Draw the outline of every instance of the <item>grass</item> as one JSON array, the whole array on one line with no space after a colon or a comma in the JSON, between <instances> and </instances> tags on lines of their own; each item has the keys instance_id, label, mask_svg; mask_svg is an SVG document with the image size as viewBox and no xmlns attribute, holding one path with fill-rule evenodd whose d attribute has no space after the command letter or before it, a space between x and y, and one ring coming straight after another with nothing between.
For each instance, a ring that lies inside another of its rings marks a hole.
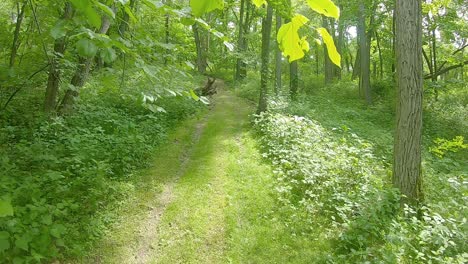
<instances>
[{"instance_id":1,"label":"grass","mask_svg":"<svg viewBox=\"0 0 468 264\"><path fill-rule=\"evenodd\" d=\"M296 226L293 219L285 209L278 206L276 199L273 195L274 181L270 166L265 163L259 152L255 137L250 130L249 115L254 109L248 102L232 95L230 91L223 91L217 96L215 108L201 117L184 122L170 137L169 142L178 142L161 148L156 155L153 168L142 173L134 182L134 195L122 202L119 222L109 230L108 235L88 257L75 262L90 263L94 262L107 263L283 263L306 263L317 262L329 246L318 227L315 234L301 231L302 226ZM158 221L151 220L152 211L163 203L161 196L168 192L167 186L171 186L168 205L160 211L161 215ZM153 236L145 243L145 233Z\"/></svg>"}]
</instances>

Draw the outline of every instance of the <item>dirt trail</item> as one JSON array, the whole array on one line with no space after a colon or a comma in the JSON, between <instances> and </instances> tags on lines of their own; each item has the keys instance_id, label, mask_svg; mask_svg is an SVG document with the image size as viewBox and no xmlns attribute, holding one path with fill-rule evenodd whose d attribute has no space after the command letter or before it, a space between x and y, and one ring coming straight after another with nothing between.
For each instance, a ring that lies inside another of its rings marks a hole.
<instances>
[{"instance_id":1,"label":"dirt trail","mask_svg":"<svg viewBox=\"0 0 468 264\"><path fill-rule=\"evenodd\" d=\"M108 236L95 251L92 258L83 263L230 263L233 258L238 258L246 251L243 247L252 248L245 235L257 235L246 229L253 224L259 212L270 210L271 202L268 193L271 188L267 184L271 173L270 168L261 162L261 157L250 134L249 115L253 110L250 104L221 88L214 97L214 103L203 117L183 124L173 135L170 142L158 152L152 169L136 183L136 196L127 205L128 210L122 213L121 220L111 231ZM221 81L218 88L225 86Z\"/></svg>"}]
</instances>

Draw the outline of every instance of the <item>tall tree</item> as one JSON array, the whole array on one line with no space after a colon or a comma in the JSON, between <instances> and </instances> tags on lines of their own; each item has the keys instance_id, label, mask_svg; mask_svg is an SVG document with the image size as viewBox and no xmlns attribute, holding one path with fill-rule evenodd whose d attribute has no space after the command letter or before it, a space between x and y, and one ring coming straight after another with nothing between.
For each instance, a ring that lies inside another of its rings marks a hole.
<instances>
[{"instance_id":1,"label":"tall tree","mask_svg":"<svg viewBox=\"0 0 468 264\"><path fill-rule=\"evenodd\" d=\"M235 78L237 80L239 80L245 77L242 73L242 69L244 62L241 54L244 52L244 48L245 36L244 37L245 29L244 31L245 23L245 12L246 0L241 0L240 3L239 19L238 26L238 43L237 47L238 57L236 61L236 65Z\"/></svg>"},{"instance_id":2,"label":"tall tree","mask_svg":"<svg viewBox=\"0 0 468 264\"><path fill-rule=\"evenodd\" d=\"M273 11L272 7L269 3L267 6L267 12L266 17L263 18L262 23L262 40L261 61L262 65L261 66L261 81L260 94L257 112L258 114L267 110L267 97L268 91L269 69L270 45L271 32L272 24Z\"/></svg>"},{"instance_id":3,"label":"tall tree","mask_svg":"<svg viewBox=\"0 0 468 264\"><path fill-rule=\"evenodd\" d=\"M60 36L55 40L54 47L54 51L51 57L49 68L49 72L44 104L44 111L48 113L52 112L56 109L58 93L61 79L61 72L59 63L61 58L62 58L66 48L66 36ZM70 2L66 2L65 5L62 17L63 20L68 20L72 18L73 14L73 10L72 6Z\"/></svg>"},{"instance_id":4,"label":"tall tree","mask_svg":"<svg viewBox=\"0 0 468 264\"><path fill-rule=\"evenodd\" d=\"M15 28L14 32L14 36L12 45L11 50L9 65L9 67L13 67L14 66L18 50L21 44L20 37L21 26L25 15L25 11L27 6L27 1L23 1L23 3L17 2L17 12Z\"/></svg>"},{"instance_id":5,"label":"tall tree","mask_svg":"<svg viewBox=\"0 0 468 264\"><path fill-rule=\"evenodd\" d=\"M275 94L278 95L280 90L281 90L282 84L282 54L279 45L279 43L277 43L275 57ZM278 32L282 24L282 19L280 14L277 10L276 17L276 34L278 34Z\"/></svg>"},{"instance_id":6,"label":"tall tree","mask_svg":"<svg viewBox=\"0 0 468 264\"><path fill-rule=\"evenodd\" d=\"M366 12L365 5L362 1L359 4L358 30L359 46L360 70L359 81L360 93L363 93L368 104L371 104L372 100L371 98L370 83L370 41L368 41L368 36L366 26Z\"/></svg>"},{"instance_id":7,"label":"tall tree","mask_svg":"<svg viewBox=\"0 0 468 264\"><path fill-rule=\"evenodd\" d=\"M421 0L397 0L395 13L396 35L396 41L395 52L396 50L397 87L398 91L397 96L396 131L394 145L393 185L398 188L404 196L401 203L416 204L422 200L423 196L421 185L421 154L422 132L422 109L423 87L423 69L421 49L422 49L422 37Z\"/></svg>"},{"instance_id":8,"label":"tall tree","mask_svg":"<svg viewBox=\"0 0 468 264\"><path fill-rule=\"evenodd\" d=\"M60 105L60 113L65 114L71 112L74 106L75 101L79 94L79 89L84 86L88 78L91 67L94 61L95 55L86 57L79 56L79 64L75 71L70 83L72 88L67 89L65 93L64 97ZM99 34L106 34L111 24L111 20L107 15L103 15L100 29L98 31Z\"/></svg>"}]
</instances>

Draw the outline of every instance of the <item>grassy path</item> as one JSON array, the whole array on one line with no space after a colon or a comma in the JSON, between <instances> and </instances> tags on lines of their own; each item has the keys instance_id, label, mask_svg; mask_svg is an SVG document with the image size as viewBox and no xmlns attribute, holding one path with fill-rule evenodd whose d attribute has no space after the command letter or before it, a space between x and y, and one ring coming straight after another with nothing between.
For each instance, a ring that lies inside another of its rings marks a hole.
<instances>
[{"instance_id":1,"label":"grassy path","mask_svg":"<svg viewBox=\"0 0 468 264\"><path fill-rule=\"evenodd\" d=\"M249 128L249 115L253 110L251 106L228 91L221 91L216 97L213 109L200 118L189 121L178 129L171 138L173 144L169 144L158 153L154 167L141 179L136 196L126 211L122 213L122 219L87 262L100 263L309 263L316 253L305 250L311 239L290 234L275 209L275 203L271 193L273 188L270 168L262 162Z\"/></svg>"}]
</instances>

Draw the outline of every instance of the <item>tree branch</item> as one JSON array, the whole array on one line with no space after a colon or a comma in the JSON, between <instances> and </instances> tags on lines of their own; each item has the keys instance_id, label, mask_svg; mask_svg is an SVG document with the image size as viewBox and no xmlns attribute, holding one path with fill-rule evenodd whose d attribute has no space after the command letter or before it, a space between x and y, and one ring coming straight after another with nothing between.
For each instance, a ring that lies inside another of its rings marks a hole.
<instances>
[{"instance_id":1,"label":"tree branch","mask_svg":"<svg viewBox=\"0 0 468 264\"><path fill-rule=\"evenodd\" d=\"M445 73L454 69L456 69L462 67L467 64L468 64L468 61L464 61L464 62L454 65L451 66L438 71L432 74L431 74L424 76L424 79L429 79L433 77L439 76Z\"/></svg>"}]
</instances>

